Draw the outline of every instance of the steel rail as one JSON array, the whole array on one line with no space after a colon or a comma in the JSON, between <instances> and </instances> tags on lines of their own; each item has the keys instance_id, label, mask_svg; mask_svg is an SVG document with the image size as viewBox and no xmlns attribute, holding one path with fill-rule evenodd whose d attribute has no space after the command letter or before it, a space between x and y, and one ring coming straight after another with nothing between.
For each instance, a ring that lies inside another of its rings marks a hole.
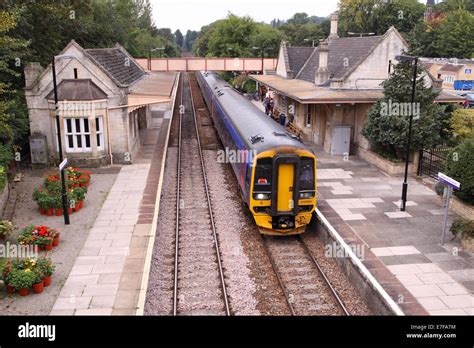
<instances>
[{"instance_id":1,"label":"steel rail","mask_svg":"<svg viewBox=\"0 0 474 348\"><path fill-rule=\"evenodd\" d=\"M182 134L181 129L183 110L184 81L184 76L181 76L181 93L179 111L179 122L178 126L179 130L178 137L178 148L177 171L177 182L176 205L176 215L175 238L175 253L174 276L173 303L173 315L176 316L177 314L177 305L178 283L178 273L179 251L179 225L180 203L180 183L181 161L181 138Z\"/></svg>"},{"instance_id":2,"label":"steel rail","mask_svg":"<svg viewBox=\"0 0 474 348\"><path fill-rule=\"evenodd\" d=\"M208 183L203 156L199 133L198 125L196 115L194 102L192 89L191 84L189 77L189 73L187 73L188 78L191 97L192 110L194 119L197 140L202 172L204 183L208 206L213 237L215 247L218 266L221 284L222 289L226 315L230 315L229 303L228 298L225 281L221 257L220 256L220 251L218 239L216 231L212 208L211 199L209 191Z\"/></svg>"},{"instance_id":3,"label":"steel rail","mask_svg":"<svg viewBox=\"0 0 474 348\"><path fill-rule=\"evenodd\" d=\"M285 286L282 279L281 278L277 267L274 259L267 245L267 237L263 235L261 235L263 242L264 247L271 264L273 270L277 278L277 280L284 295L292 316L296 316L296 311L294 307L293 303L290 299Z\"/></svg>"},{"instance_id":4,"label":"steel rail","mask_svg":"<svg viewBox=\"0 0 474 348\"><path fill-rule=\"evenodd\" d=\"M332 285L328 278L320 266L318 262L314 256L312 254L306 244L301 237L302 236L297 236L297 240L298 239L313 263L315 265L319 272L322 276L329 288L336 299L340 307L343 311L346 316L350 316L350 314L346 307L344 303L338 294L336 290Z\"/></svg>"}]
</instances>

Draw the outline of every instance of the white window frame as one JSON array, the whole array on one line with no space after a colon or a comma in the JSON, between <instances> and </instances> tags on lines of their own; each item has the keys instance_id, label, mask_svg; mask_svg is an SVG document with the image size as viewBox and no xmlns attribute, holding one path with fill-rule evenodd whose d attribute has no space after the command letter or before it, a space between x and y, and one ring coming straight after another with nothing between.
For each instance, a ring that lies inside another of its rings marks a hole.
<instances>
[{"instance_id":1,"label":"white window frame","mask_svg":"<svg viewBox=\"0 0 474 348\"><path fill-rule=\"evenodd\" d=\"M96 140L97 150L102 151L100 150L104 150L104 133L103 120L103 116L97 116L95 117L96 127ZM100 141L100 147L97 141L97 137Z\"/></svg>"},{"instance_id":2,"label":"white window frame","mask_svg":"<svg viewBox=\"0 0 474 348\"><path fill-rule=\"evenodd\" d=\"M92 134L90 125L89 118L85 117L79 118L63 118L64 136L64 147L67 153L77 153L92 152ZM68 132L67 121L71 119L71 132ZM69 136L73 137L73 145L71 148L69 141ZM79 131L76 127L76 120L80 120ZM86 146L86 138L87 134L89 137L89 147ZM82 146L78 146L78 136L81 140ZM85 125L86 121L88 125L88 132L85 131Z\"/></svg>"},{"instance_id":3,"label":"white window frame","mask_svg":"<svg viewBox=\"0 0 474 348\"><path fill-rule=\"evenodd\" d=\"M448 83L453 83L454 81L454 76L450 75L445 75L444 77L444 81Z\"/></svg>"}]
</instances>

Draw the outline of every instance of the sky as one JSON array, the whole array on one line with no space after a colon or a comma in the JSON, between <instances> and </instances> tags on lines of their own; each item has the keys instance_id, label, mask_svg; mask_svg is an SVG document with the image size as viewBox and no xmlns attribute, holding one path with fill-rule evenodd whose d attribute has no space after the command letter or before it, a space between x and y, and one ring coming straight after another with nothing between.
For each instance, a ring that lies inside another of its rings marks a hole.
<instances>
[{"instance_id":1,"label":"sky","mask_svg":"<svg viewBox=\"0 0 474 348\"><path fill-rule=\"evenodd\" d=\"M225 18L229 11L239 16L248 15L258 22L264 22L268 23L275 18L283 19L287 19L292 17L294 13L303 12L313 15L324 17L329 15L337 9L338 0L149 0L153 7L153 18L156 26L160 28L171 28L173 32L179 28L184 35L188 29L199 31L202 26L209 24L216 20Z\"/></svg>"}]
</instances>

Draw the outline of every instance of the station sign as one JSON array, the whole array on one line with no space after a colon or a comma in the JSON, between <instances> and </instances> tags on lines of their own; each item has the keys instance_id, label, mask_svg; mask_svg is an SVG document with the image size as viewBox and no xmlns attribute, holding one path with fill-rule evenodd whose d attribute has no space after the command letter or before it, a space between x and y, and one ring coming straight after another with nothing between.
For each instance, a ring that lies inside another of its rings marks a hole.
<instances>
[{"instance_id":1,"label":"station sign","mask_svg":"<svg viewBox=\"0 0 474 348\"><path fill-rule=\"evenodd\" d=\"M438 179L441 183L449 186L457 190L459 190L461 185L460 182L459 182L448 176L440 172L438 174Z\"/></svg>"},{"instance_id":2,"label":"station sign","mask_svg":"<svg viewBox=\"0 0 474 348\"><path fill-rule=\"evenodd\" d=\"M62 171L67 164L68 163L68 159L66 157L59 165L59 170Z\"/></svg>"}]
</instances>

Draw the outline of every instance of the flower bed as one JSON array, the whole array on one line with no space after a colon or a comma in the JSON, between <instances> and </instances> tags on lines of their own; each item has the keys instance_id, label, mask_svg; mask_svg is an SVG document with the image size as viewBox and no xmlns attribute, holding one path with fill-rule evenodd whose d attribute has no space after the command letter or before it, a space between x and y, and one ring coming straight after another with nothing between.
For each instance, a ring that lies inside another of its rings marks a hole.
<instances>
[{"instance_id":1,"label":"flower bed","mask_svg":"<svg viewBox=\"0 0 474 348\"><path fill-rule=\"evenodd\" d=\"M44 287L48 287L51 283L51 277L55 268L50 258L39 258L38 260L31 258L26 258L24 259L6 259L0 260L0 273L5 281L8 293L12 294L16 292L21 296L27 296L31 289L35 293L43 293Z\"/></svg>"},{"instance_id":2,"label":"flower bed","mask_svg":"<svg viewBox=\"0 0 474 348\"><path fill-rule=\"evenodd\" d=\"M33 198L38 204L40 213L44 215L51 216L55 215L60 217L63 213L62 198L62 187L60 175L48 175L45 179L44 184L33 192ZM81 170L73 167L66 168L65 174L67 177L66 185L68 204L69 214L79 211L83 207L83 203L89 187L91 178L91 172Z\"/></svg>"},{"instance_id":3,"label":"flower bed","mask_svg":"<svg viewBox=\"0 0 474 348\"><path fill-rule=\"evenodd\" d=\"M31 225L21 230L18 239L18 243L22 245L32 245L37 246L41 250L50 251L59 244L59 236L60 234L58 230L51 228L47 226L39 226Z\"/></svg>"}]
</instances>

